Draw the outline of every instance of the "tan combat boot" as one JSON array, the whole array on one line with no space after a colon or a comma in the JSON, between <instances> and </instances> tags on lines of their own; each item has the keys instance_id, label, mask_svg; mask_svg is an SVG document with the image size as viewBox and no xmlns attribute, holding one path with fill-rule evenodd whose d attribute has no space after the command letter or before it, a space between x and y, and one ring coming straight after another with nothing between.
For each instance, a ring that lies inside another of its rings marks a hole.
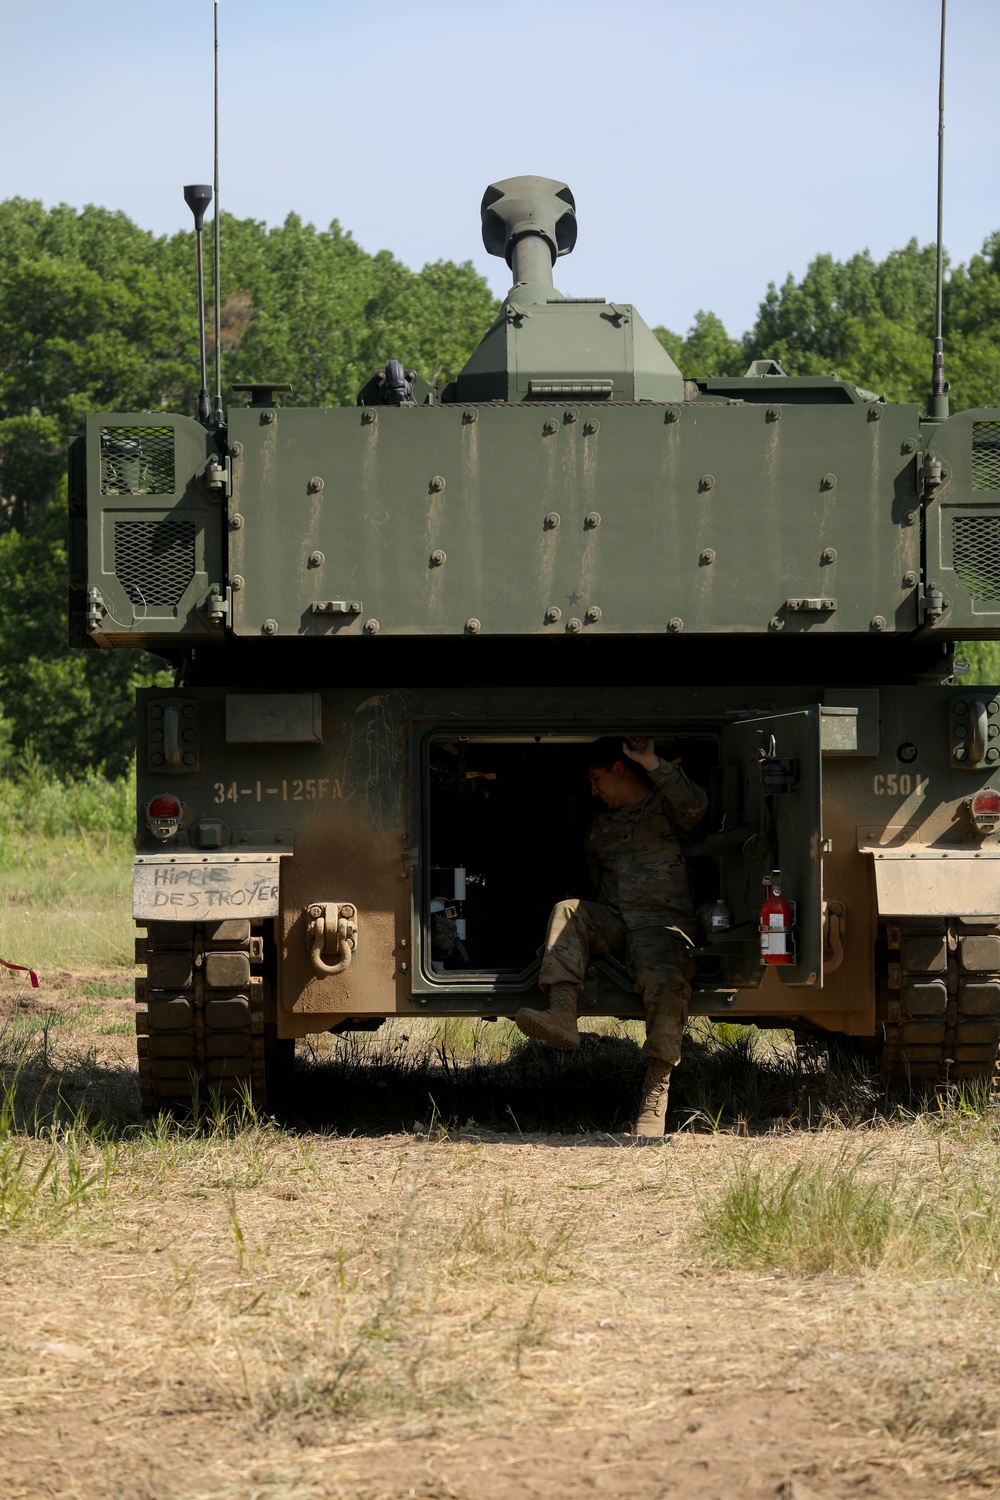
<instances>
[{"instance_id":1,"label":"tan combat boot","mask_svg":"<svg viewBox=\"0 0 1000 1500\"><path fill-rule=\"evenodd\" d=\"M529 1037L542 1041L559 1051L574 1051L581 1045L577 1024L577 992L573 985L565 983L551 985L549 992L549 1008L545 1011L523 1008L516 1013L514 1020L520 1031Z\"/></svg>"},{"instance_id":2,"label":"tan combat boot","mask_svg":"<svg viewBox=\"0 0 1000 1500\"><path fill-rule=\"evenodd\" d=\"M668 1100L671 1065L658 1059L648 1059L643 1085L640 1111L633 1130L634 1137L641 1139L661 1139L664 1135Z\"/></svg>"}]
</instances>

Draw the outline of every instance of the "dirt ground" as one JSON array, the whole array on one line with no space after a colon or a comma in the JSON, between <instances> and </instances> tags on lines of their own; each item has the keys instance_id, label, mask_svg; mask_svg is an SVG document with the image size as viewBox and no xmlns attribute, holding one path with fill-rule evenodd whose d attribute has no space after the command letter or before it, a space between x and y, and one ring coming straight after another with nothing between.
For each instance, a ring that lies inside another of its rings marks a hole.
<instances>
[{"instance_id":1,"label":"dirt ground","mask_svg":"<svg viewBox=\"0 0 1000 1500\"><path fill-rule=\"evenodd\" d=\"M168 1135L121 1143L105 1158L106 1188L58 1227L21 1229L0 1243L0 1496L70 1500L436 1500L595 1495L712 1500L744 1495L809 1500L994 1496L1000 1480L1000 1379L994 1290L964 1282L752 1274L714 1269L699 1249L699 1214L740 1159L783 1165L844 1144L805 1132L778 1137L676 1134L663 1147L629 1148L618 1136L499 1136L468 1127L358 1138L265 1128L229 1138ZM135 1054L128 1035L107 1029L131 1013L125 997L94 995L121 977L54 975L29 1004L70 1019L64 1034L112 1067Z\"/></svg>"}]
</instances>

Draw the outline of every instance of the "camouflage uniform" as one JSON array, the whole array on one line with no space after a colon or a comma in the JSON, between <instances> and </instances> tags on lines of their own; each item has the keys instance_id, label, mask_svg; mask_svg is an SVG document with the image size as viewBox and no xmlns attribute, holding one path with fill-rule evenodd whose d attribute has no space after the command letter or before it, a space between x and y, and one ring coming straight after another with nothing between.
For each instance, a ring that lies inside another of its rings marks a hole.
<instances>
[{"instance_id":1,"label":"camouflage uniform","mask_svg":"<svg viewBox=\"0 0 1000 1500\"><path fill-rule=\"evenodd\" d=\"M648 796L635 806L598 813L587 838L588 865L598 897L596 902L569 899L557 903L550 916L539 982L545 990L556 984L569 984L580 994L590 954L609 954L622 961L645 1005L646 1023L645 1056L671 1064L678 1062L695 964L690 952L694 928L692 891L677 832L692 832L703 819L707 806L706 794L677 766L661 761L649 774L654 786Z\"/></svg>"}]
</instances>

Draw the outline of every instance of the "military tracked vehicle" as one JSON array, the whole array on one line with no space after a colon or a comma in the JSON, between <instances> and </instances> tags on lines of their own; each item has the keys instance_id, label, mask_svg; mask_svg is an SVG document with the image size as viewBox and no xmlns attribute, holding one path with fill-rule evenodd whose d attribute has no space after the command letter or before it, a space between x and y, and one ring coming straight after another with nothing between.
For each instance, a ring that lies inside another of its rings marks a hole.
<instances>
[{"instance_id":1,"label":"military tracked vehicle","mask_svg":"<svg viewBox=\"0 0 1000 1500\"><path fill-rule=\"evenodd\" d=\"M939 390L927 417L836 378L792 377L765 360L739 378L684 378L632 305L556 291L552 269L576 242L575 200L565 184L528 176L492 184L481 203L484 242L514 273L498 317L453 384L435 391L392 349L349 409L283 406L280 372L238 390L225 418L124 411L91 415L70 453L72 639L91 648L141 647L175 664L177 686L138 694L134 916L140 927L137 1023L143 1102L153 1109L209 1088L262 1101L296 1037L373 1028L392 1015L499 1017L539 1002L537 949L552 902L584 891L583 836L591 814L578 748L603 733L648 734L710 792L710 813L686 852L704 918L692 1012L850 1039L886 1075L927 1080L991 1077L1000 1036L1000 691L954 679L953 641L1000 637L1000 406L950 415ZM581 1015L639 1017L640 999L614 959L595 958L582 999ZM781 943L761 942L761 904L776 869L790 913Z\"/></svg>"}]
</instances>

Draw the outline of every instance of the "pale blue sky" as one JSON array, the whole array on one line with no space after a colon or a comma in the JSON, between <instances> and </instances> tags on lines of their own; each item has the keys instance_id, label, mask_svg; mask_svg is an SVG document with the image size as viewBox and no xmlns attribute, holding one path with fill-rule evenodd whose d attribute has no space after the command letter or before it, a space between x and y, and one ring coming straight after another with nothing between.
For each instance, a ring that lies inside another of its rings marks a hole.
<instances>
[{"instance_id":1,"label":"pale blue sky","mask_svg":"<svg viewBox=\"0 0 1000 1500\"><path fill-rule=\"evenodd\" d=\"M579 248L557 267L557 284L568 293L633 301L649 322L685 331L699 307L715 309L735 334L750 326L768 281L800 274L819 250L843 257L867 246L878 257L912 237L933 238L939 0L725 0L694 4L671 0L479 3L475 0L219 0L222 47L222 201L230 212L278 224L291 209L321 227L337 217L370 252L386 247L412 267L437 258L472 259L499 293L508 286L507 268L482 250L477 207L487 182L527 171L564 179L577 195ZM191 223L180 192L185 181L211 180L212 0L1 0L0 194L120 208L145 227L164 233ZM1000 224L996 169L1000 156L1000 0L950 0L945 239L954 260L966 260Z\"/></svg>"}]
</instances>

